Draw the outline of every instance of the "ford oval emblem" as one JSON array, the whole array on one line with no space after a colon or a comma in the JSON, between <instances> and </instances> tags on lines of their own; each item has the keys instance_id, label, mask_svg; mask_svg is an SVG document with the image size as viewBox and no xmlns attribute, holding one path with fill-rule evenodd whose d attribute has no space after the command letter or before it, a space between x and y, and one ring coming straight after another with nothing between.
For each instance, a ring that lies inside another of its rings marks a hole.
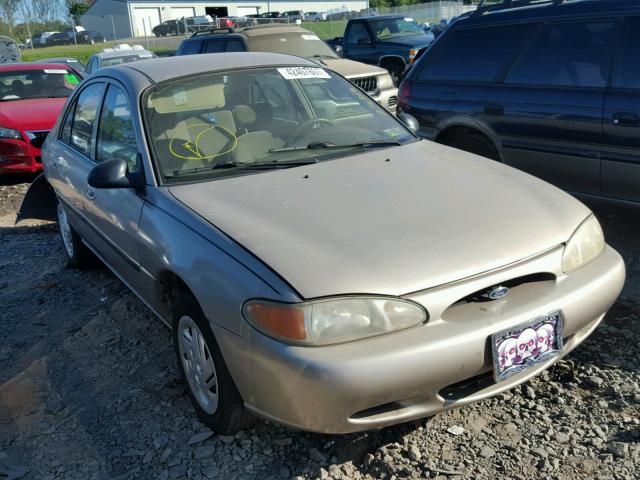
<instances>
[{"instance_id":1,"label":"ford oval emblem","mask_svg":"<svg viewBox=\"0 0 640 480\"><path fill-rule=\"evenodd\" d=\"M504 297L508 295L509 291L509 288L505 286L498 286L493 288L489 291L488 296L491 300L496 300Z\"/></svg>"}]
</instances>

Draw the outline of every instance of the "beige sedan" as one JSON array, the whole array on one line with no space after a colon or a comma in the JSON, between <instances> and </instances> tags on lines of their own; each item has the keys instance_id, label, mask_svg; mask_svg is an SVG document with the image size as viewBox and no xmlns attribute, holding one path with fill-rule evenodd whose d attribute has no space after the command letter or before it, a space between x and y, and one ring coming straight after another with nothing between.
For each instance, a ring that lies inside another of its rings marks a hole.
<instances>
[{"instance_id":1,"label":"beige sedan","mask_svg":"<svg viewBox=\"0 0 640 480\"><path fill-rule=\"evenodd\" d=\"M605 243L600 225L588 208L557 188L507 166L417 138L403 123L342 77L310 60L278 54L228 53L149 60L100 70L80 84L44 145L45 176L57 197L57 214L69 263L80 266L92 250L173 330L177 361L200 419L220 434L243 428L248 412L294 427L321 432L349 432L380 427L430 415L488 397L526 381L574 349L595 329L624 286L625 270L621 257Z\"/></svg>"}]
</instances>

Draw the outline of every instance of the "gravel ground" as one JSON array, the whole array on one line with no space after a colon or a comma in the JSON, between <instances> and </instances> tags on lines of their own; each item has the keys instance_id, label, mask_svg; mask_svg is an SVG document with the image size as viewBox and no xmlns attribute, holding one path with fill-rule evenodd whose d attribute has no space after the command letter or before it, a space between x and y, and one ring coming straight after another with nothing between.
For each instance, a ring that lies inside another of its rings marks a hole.
<instances>
[{"instance_id":1,"label":"gravel ground","mask_svg":"<svg viewBox=\"0 0 640 480\"><path fill-rule=\"evenodd\" d=\"M230 479L402 479L406 478L469 479L640 479L640 254L640 217L616 210L597 210L609 242L623 254L629 271L625 291L596 332L577 350L531 382L495 398L420 421L368 433L337 436L304 433L263 422L232 437L217 437L197 421L175 367L169 331L104 267L82 272L65 268L61 243L54 224L34 222L13 226L14 213L27 185L0 185L0 459L0 478L103 479L157 478Z\"/></svg>"}]
</instances>

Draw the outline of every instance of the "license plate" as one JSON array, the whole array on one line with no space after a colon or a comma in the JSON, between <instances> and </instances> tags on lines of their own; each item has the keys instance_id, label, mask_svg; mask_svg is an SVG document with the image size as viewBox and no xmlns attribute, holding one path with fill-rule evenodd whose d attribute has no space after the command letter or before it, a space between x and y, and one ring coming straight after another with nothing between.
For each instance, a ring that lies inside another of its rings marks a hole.
<instances>
[{"instance_id":1,"label":"license plate","mask_svg":"<svg viewBox=\"0 0 640 480\"><path fill-rule=\"evenodd\" d=\"M492 335L491 340L494 371L494 378L496 382L503 380L536 364L547 360L559 354L563 346L562 334L563 320L561 311L557 311Z\"/></svg>"}]
</instances>

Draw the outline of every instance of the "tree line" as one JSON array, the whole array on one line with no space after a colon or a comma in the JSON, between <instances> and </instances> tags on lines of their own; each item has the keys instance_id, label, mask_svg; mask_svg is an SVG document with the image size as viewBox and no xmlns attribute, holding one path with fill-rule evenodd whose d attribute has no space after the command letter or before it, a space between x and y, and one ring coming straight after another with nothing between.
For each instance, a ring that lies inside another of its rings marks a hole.
<instances>
[{"instance_id":1,"label":"tree line","mask_svg":"<svg viewBox=\"0 0 640 480\"><path fill-rule=\"evenodd\" d=\"M24 42L31 35L44 31L58 31L68 27L70 23L78 24L80 16L88 9L88 0L0 0L0 35L12 37L17 41Z\"/></svg>"}]
</instances>

